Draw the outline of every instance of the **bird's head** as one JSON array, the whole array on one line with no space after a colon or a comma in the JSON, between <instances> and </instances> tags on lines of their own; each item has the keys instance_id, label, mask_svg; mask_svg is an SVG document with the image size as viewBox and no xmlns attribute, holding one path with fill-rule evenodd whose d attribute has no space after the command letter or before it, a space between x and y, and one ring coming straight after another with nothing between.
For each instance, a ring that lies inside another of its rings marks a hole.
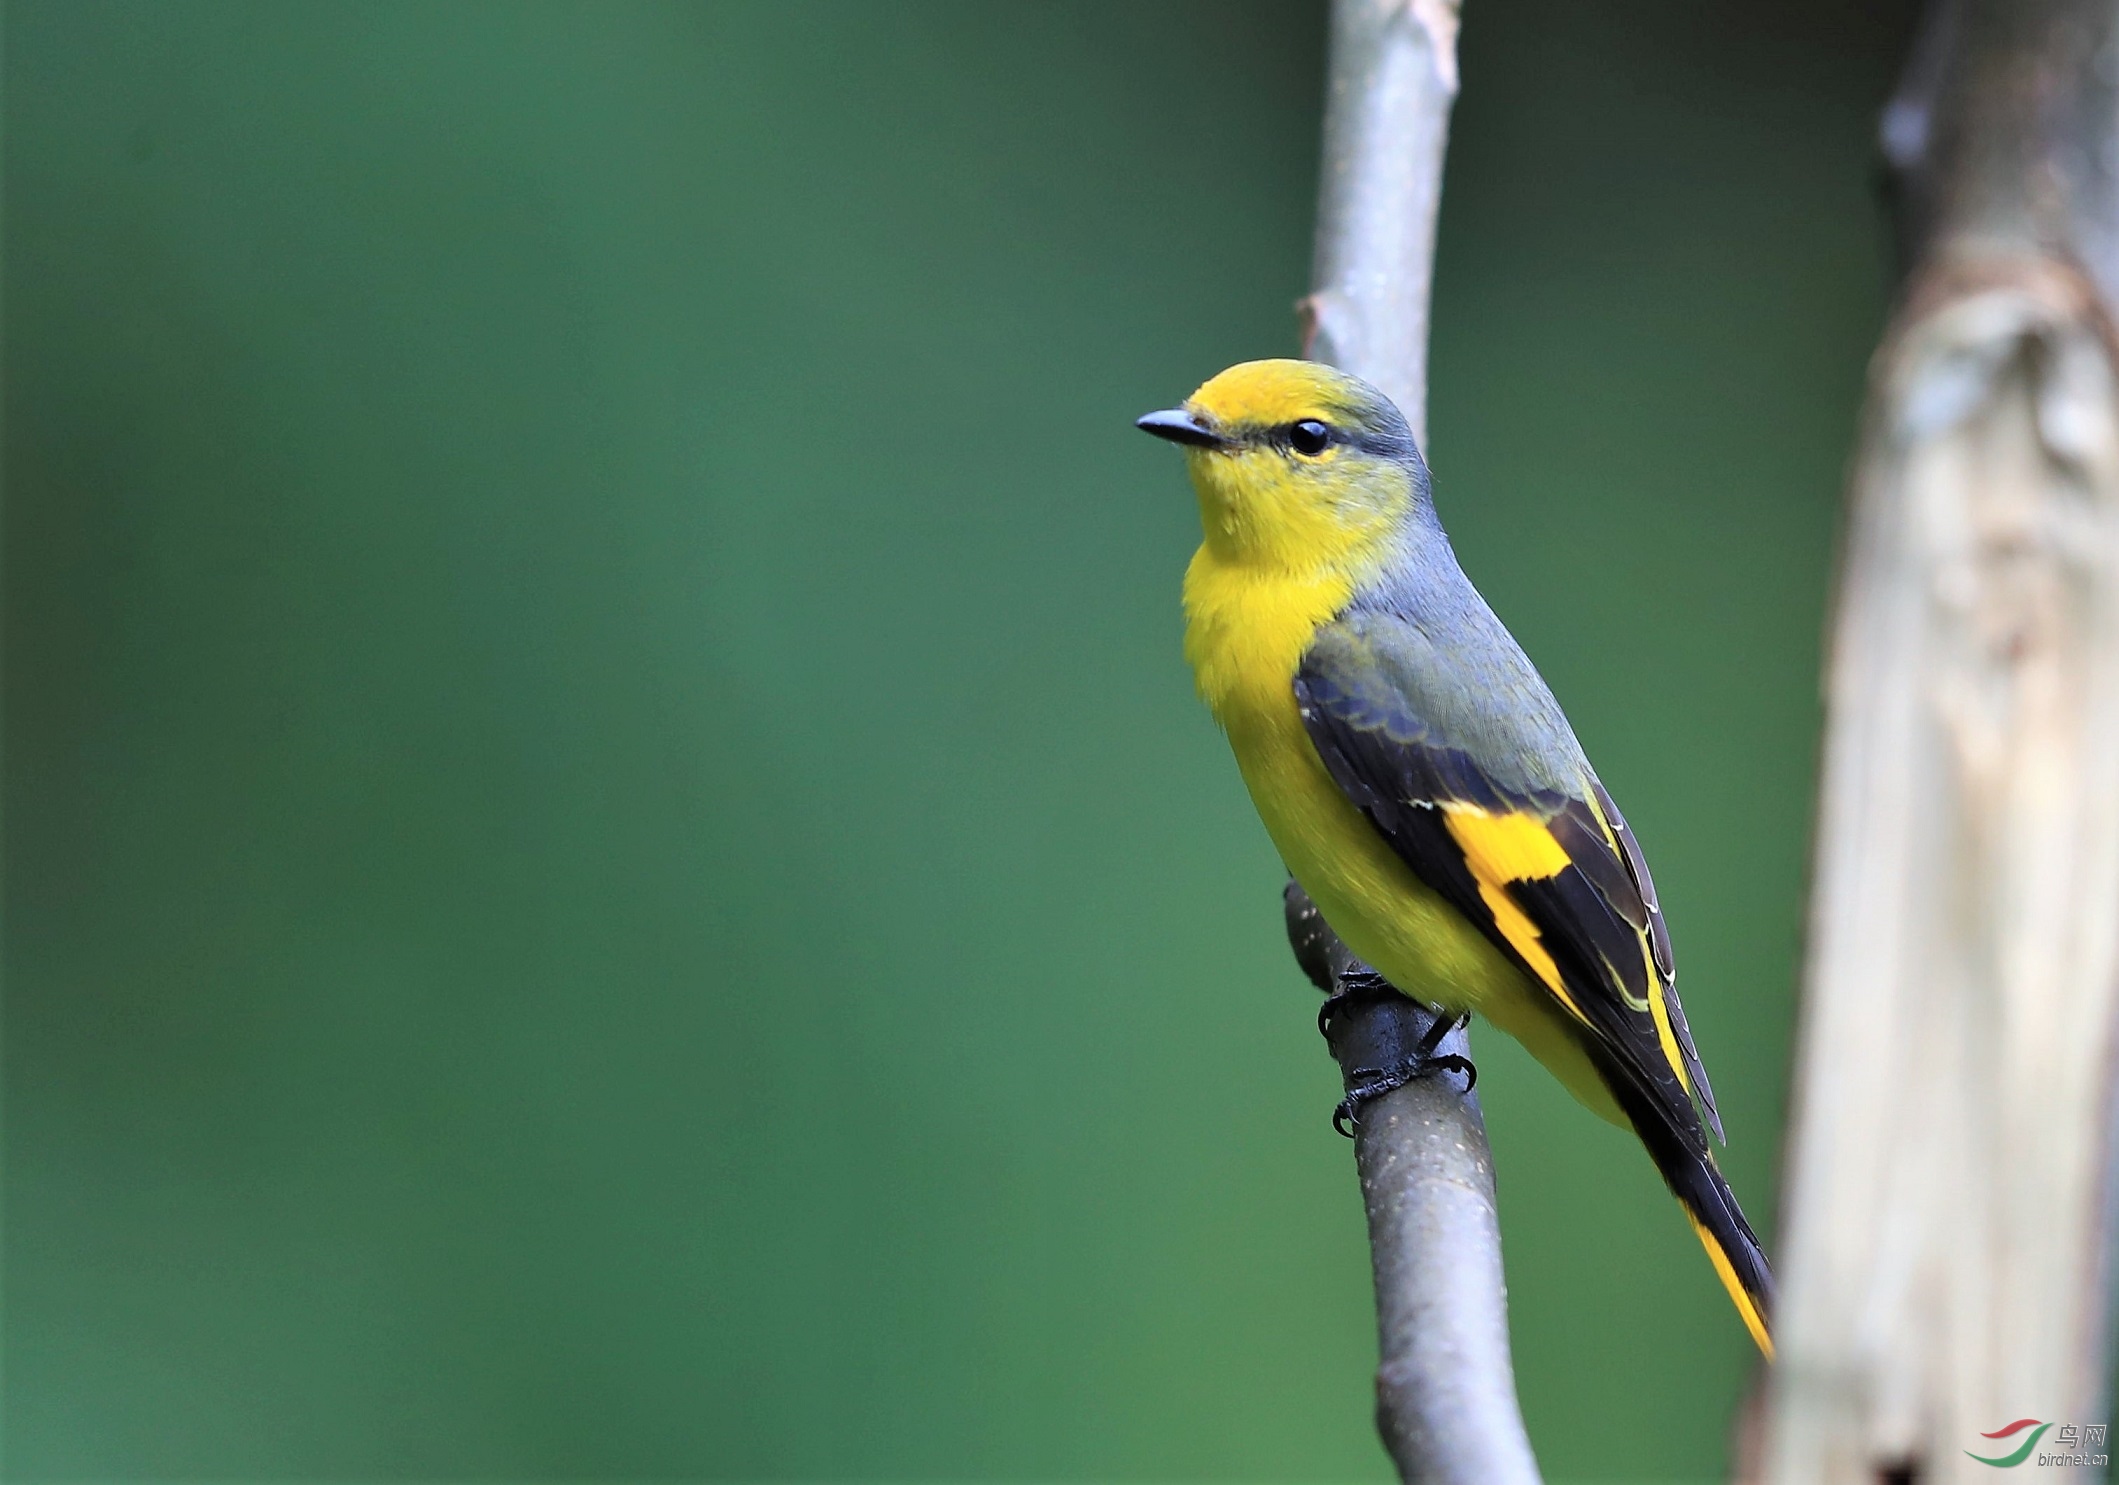
<instances>
[{"instance_id":1,"label":"bird's head","mask_svg":"<svg viewBox=\"0 0 2119 1485\"><path fill-rule=\"evenodd\" d=\"M1303 571L1360 566L1412 517L1429 511L1428 476L1404 417L1387 397L1360 379L1316 362L1265 360L1238 364L1207 381L1179 408L1147 414L1136 422L1142 430L1182 445L1200 504L1207 545L1219 558Z\"/></svg>"}]
</instances>

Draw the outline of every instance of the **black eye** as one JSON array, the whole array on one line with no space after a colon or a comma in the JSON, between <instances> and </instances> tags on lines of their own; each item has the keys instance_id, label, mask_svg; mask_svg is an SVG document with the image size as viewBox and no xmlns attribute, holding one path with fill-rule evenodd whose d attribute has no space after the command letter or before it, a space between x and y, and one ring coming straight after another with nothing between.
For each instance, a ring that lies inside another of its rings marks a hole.
<instances>
[{"instance_id":1,"label":"black eye","mask_svg":"<svg viewBox=\"0 0 2119 1485\"><path fill-rule=\"evenodd\" d=\"M1331 429L1323 422L1313 419L1299 421L1290 426L1288 433L1289 446L1298 454L1313 456L1323 453L1331 441Z\"/></svg>"}]
</instances>

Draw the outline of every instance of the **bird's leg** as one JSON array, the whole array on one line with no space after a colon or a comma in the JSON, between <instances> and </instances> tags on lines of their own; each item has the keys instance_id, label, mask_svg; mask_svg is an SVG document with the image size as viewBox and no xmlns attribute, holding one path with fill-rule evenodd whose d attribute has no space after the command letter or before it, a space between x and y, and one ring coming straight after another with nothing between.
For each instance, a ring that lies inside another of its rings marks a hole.
<instances>
[{"instance_id":1,"label":"bird's leg","mask_svg":"<svg viewBox=\"0 0 2119 1485\"><path fill-rule=\"evenodd\" d=\"M1388 999L1400 994L1386 979L1358 964L1334 977L1337 988L1327 995L1318 1012L1317 1023L1319 1034L1330 1041L1332 1023L1342 1012Z\"/></svg>"},{"instance_id":2,"label":"bird's leg","mask_svg":"<svg viewBox=\"0 0 2119 1485\"><path fill-rule=\"evenodd\" d=\"M1361 1110L1370 1102L1421 1077L1444 1071L1457 1071L1465 1074L1467 1093L1476 1083L1477 1069L1469 1059L1456 1054L1438 1054L1437 1047L1452 1030L1469 1022L1469 1015L1437 1014L1417 1043L1388 1067L1359 1066L1347 1072L1347 1094L1333 1112L1333 1127L1350 1138L1358 1124ZM1329 1039L1332 1020L1355 1007L1400 994L1373 972L1347 974L1339 991L1328 999L1320 1012L1320 1029Z\"/></svg>"}]
</instances>

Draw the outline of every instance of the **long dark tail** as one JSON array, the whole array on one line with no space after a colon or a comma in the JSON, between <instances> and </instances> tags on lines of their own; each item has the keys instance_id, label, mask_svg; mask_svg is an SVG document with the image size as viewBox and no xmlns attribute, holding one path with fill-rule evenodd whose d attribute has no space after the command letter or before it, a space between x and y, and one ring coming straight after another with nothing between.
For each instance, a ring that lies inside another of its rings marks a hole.
<instances>
[{"instance_id":1,"label":"long dark tail","mask_svg":"<svg viewBox=\"0 0 2119 1485\"><path fill-rule=\"evenodd\" d=\"M1677 1170L1665 1167L1663 1174L1684 1208L1717 1273L1760 1350L1770 1362L1775 1354L1769 1321L1774 1298L1774 1280L1764 1252L1725 1179L1708 1156L1686 1156L1686 1166Z\"/></svg>"},{"instance_id":2,"label":"long dark tail","mask_svg":"<svg viewBox=\"0 0 2119 1485\"><path fill-rule=\"evenodd\" d=\"M1706 1147L1704 1128L1680 1132L1660 1109L1614 1079L1613 1090L1670 1189L1684 1209L1717 1274L1762 1353L1770 1361L1775 1356L1770 1323L1775 1291L1774 1279L1764 1251L1731 1190Z\"/></svg>"}]
</instances>

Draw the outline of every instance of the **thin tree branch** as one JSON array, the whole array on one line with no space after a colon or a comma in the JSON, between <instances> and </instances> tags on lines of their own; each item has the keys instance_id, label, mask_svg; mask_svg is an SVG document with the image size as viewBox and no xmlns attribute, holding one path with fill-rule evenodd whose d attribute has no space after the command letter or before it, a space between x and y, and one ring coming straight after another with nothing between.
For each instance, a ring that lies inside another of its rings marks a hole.
<instances>
[{"instance_id":1,"label":"thin tree branch","mask_svg":"<svg viewBox=\"0 0 2119 1485\"><path fill-rule=\"evenodd\" d=\"M1534 1485L1539 1478L1515 1393L1491 1158L1478 1101L1458 1074L1425 1077L1370 1102L1359 1119L1355 1151L1369 1227L1378 1312L1377 1422L1402 1479L1451 1485ZM1449 113L1456 93L1456 0L1334 0L1323 168L1312 293L1304 302L1305 354L1351 370L1392 396L1425 444L1426 356L1434 237ZM1400 1066L1435 1026L1436 1012L1400 994L1363 996L1333 1018L1329 1042L1351 1092L1363 1072ZM1297 884L1289 882L1286 903L1291 944L1307 973L1329 995L1353 987L1389 990L1378 974L1352 958ZM1436 1051L1469 1057L1462 1028L1449 1032Z\"/></svg>"},{"instance_id":2,"label":"thin tree branch","mask_svg":"<svg viewBox=\"0 0 2119 1485\"><path fill-rule=\"evenodd\" d=\"M1979 1435L2025 1417L2064 1424L2105 1423L2111 1124L2119 1027L2119 365L2111 330L2119 276L2119 9L2108 0L1941 0L1883 124L1910 276L1873 370L1864 433L1850 479L1850 522L1827 681L1828 727L1781 1257L1780 1360L1771 1381L1767 1477L1782 1483L1978 1479L2027 1436L1992 1444Z\"/></svg>"},{"instance_id":3,"label":"thin tree branch","mask_svg":"<svg viewBox=\"0 0 2119 1485\"><path fill-rule=\"evenodd\" d=\"M1457 0L1334 0L1322 168L1311 293L1301 306L1305 319L1305 355L1352 371L1385 392L1401 408L1424 450L1429 316L1435 235L1450 110L1457 92L1456 38L1459 24Z\"/></svg>"},{"instance_id":4,"label":"thin tree branch","mask_svg":"<svg viewBox=\"0 0 2119 1485\"><path fill-rule=\"evenodd\" d=\"M1449 1073L1421 1079L1369 1103L1356 1130L1356 1157L1370 1234L1381 1352L1376 1384L1378 1431L1403 1480L1511 1485L1540 1478L1516 1405L1491 1160L1478 1101L1459 1074ZM1374 999L1358 999L1331 1021L1330 1042L1350 1092L1362 1070L1399 1067L1439 1019L1431 1008L1392 992ZM1299 962L1323 992L1390 990L1387 982L1349 953L1296 882L1286 888L1287 929ZM1435 1053L1469 1057L1469 1043L1460 1027L1443 1037Z\"/></svg>"}]
</instances>

